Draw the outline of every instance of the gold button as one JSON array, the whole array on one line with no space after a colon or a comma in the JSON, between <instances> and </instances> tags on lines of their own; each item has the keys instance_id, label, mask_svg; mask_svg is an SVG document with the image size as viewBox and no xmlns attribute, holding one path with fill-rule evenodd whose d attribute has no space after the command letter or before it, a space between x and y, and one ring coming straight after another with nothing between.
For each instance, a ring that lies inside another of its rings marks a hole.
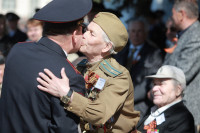
<instances>
[{"instance_id":1,"label":"gold button","mask_svg":"<svg viewBox=\"0 0 200 133\"><path fill-rule=\"evenodd\" d=\"M72 110L74 108L70 107L69 106L69 110Z\"/></svg>"},{"instance_id":2,"label":"gold button","mask_svg":"<svg viewBox=\"0 0 200 133\"><path fill-rule=\"evenodd\" d=\"M89 122L88 124L87 122L84 126L85 130L90 130Z\"/></svg>"},{"instance_id":3,"label":"gold button","mask_svg":"<svg viewBox=\"0 0 200 133\"><path fill-rule=\"evenodd\" d=\"M105 65L106 65L106 63L102 63Z\"/></svg>"}]
</instances>

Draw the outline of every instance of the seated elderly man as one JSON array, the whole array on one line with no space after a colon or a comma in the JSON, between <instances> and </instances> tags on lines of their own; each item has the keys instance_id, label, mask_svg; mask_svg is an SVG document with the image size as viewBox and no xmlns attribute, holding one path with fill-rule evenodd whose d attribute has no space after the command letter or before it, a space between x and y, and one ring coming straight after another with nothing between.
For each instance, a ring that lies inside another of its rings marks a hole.
<instances>
[{"instance_id":1,"label":"seated elderly man","mask_svg":"<svg viewBox=\"0 0 200 133\"><path fill-rule=\"evenodd\" d=\"M184 88L186 88L186 81L185 76L182 70L176 67L168 65L164 65L157 71L156 75L147 76L147 78L152 78L154 83L154 87L152 88L153 98L153 103L156 105L151 108L151 112L143 118L139 124L137 129L143 133L176 133L194 133L194 119L192 115L189 111L185 106L182 100L182 96Z\"/></svg>"}]
</instances>

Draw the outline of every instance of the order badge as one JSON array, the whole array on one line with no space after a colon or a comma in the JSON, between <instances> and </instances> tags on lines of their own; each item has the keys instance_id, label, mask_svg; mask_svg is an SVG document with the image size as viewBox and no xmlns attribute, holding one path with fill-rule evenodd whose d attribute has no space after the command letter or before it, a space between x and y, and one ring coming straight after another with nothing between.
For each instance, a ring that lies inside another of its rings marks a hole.
<instances>
[{"instance_id":1,"label":"order badge","mask_svg":"<svg viewBox=\"0 0 200 133\"><path fill-rule=\"evenodd\" d=\"M100 90L102 90L105 84L106 80L102 78L99 78L94 87Z\"/></svg>"}]
</instances>

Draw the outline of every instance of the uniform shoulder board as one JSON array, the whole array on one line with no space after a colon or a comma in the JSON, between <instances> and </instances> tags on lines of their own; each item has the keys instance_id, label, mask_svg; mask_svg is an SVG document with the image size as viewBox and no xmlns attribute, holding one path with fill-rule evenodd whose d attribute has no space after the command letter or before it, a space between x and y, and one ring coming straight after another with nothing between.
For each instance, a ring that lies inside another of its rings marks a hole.
<instances>
[{"instance_id":1,"label":"uniform shoulder board","mask_svg":"<svg viewBox=\"0 0 200 133\"><path fill-rule=\"evenodd\" d=\"M123 72L117 69L112 65L111 64L109 60L103 60L100 64L100 69L110 76L113 77L115 77L121 74Z\"/></svg>"}]
</instances>

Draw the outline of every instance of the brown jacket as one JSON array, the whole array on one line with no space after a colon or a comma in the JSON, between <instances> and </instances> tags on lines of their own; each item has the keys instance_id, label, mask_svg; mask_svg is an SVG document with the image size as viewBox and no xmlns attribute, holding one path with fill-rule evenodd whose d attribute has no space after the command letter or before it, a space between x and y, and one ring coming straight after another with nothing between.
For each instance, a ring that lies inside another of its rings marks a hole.
<instances>
[{"instance_id":1,"label":"brown jacket","mask_svg":"<svg viewBox=\"0 0 200 133\"><path fill-rule=\"evenodd\" d=\"M74 92L72 101L68 107L67 105L67 110L74 113L79 116L84 120L94 125L98 126L104 124L114 115L114 120L112 128L109 132L118 133L127 133L135 127L138 122L139 118L139 112L134 110L134 91L132 81L129 73L127 69L120 65L116 60L112 58L107 58L109 59L104 59L96 63L92 64L87 64L87 71L84 75L84 78L88 73L88 69L96 73L102 78L106 80L103 90L99 93L99 97L93 101L82 96L78 93Z\"/></svg>"}]
</instances>

